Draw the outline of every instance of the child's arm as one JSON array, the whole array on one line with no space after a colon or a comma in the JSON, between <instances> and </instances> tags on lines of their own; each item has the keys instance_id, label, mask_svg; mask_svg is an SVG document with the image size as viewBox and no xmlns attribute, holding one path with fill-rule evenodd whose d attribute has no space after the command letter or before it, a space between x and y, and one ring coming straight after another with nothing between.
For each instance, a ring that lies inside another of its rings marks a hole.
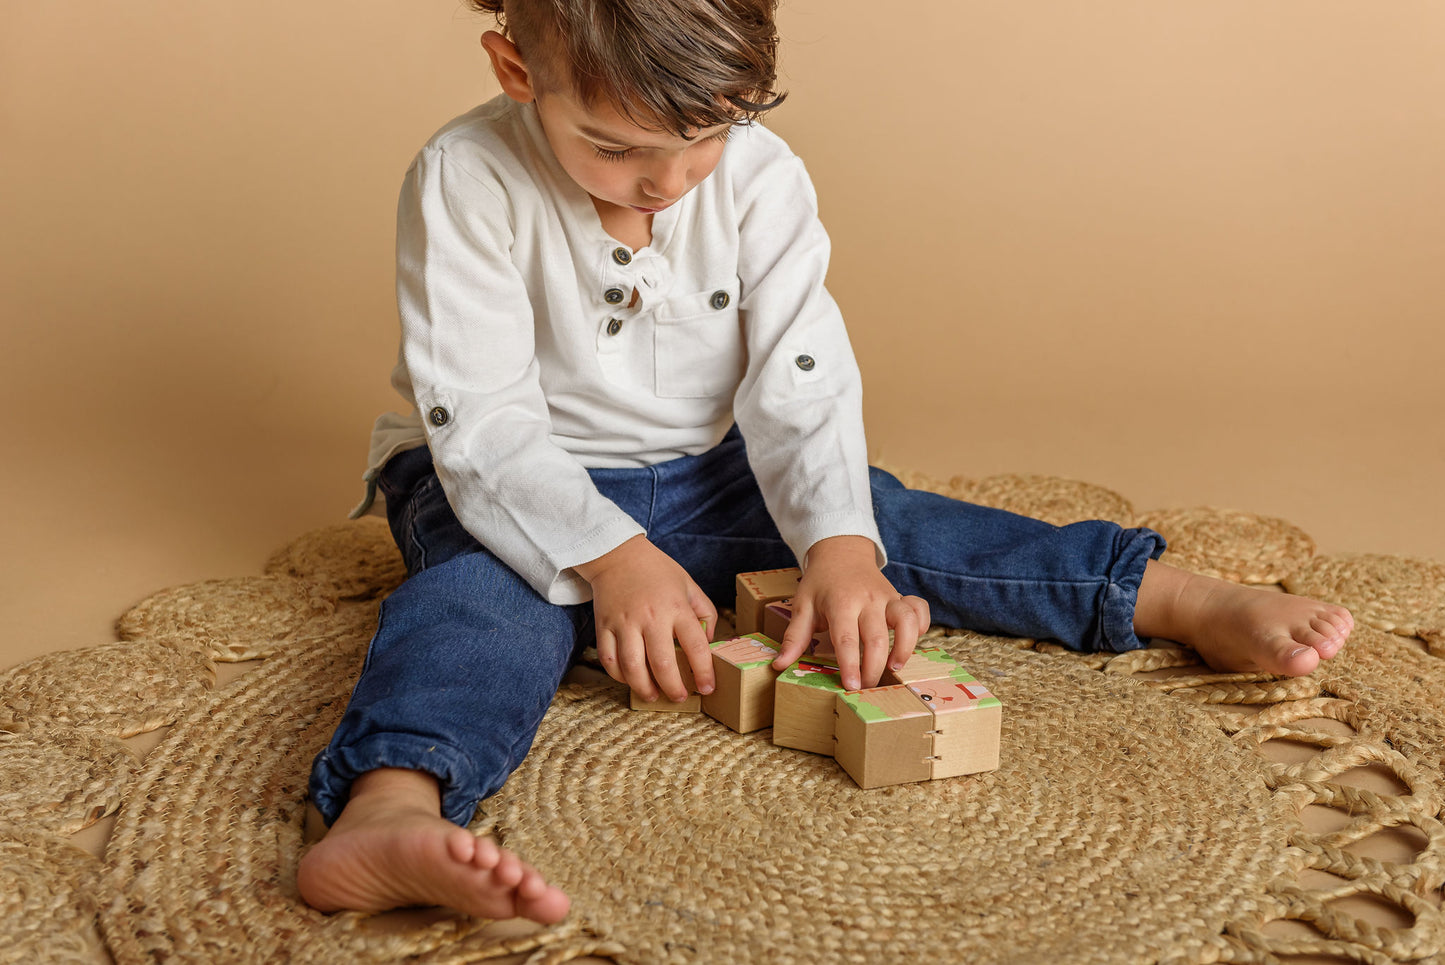
<instances>
[{"instance_id":1,"label":"child's arm","mask_svg":"<svg viewBox=\"0 0 1445 965\"><path fill-rule=\"evenodd\" d=\"M682 701L689 695L677 670L674 648L674 638L689 660L699 693L712 693L714 682L709 643L718 615L708 598L681 566L643 536L634 537L593 561L576 566L575 570L592 585L598 656L607 673L649 701L657 699L659 690L672 701Z\"/></svg>"},{"instance_id":2,"label":"child's arm","mask_svg":"<svg viewBox=\"0 0 1445 965\"><path fill-rule=\"evenodd\" d=\"M900 595L878 568L873 541L862 536L839 536L819 541L808 551L806 568L798 591L792 599L793 615L774 668L782 671L802 655L816 629L827 629L836 654L844 687L849 690L878 686L886 661L895 669L902 667L914 650L919 634L931 624L928 604L921 597ZM891 656L888 636L890 629L894 635Z\"/></svg>"}]
</instances>

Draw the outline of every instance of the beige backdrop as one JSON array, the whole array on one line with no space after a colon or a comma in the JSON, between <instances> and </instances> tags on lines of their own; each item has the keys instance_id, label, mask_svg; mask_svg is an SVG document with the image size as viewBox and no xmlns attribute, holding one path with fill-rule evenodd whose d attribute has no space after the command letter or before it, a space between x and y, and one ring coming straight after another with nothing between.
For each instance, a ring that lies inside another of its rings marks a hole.
<instances>
[{"instance_id":1,"label":"beige backdrop","mask_svg":"<svg viewBox=\"0 0 1445 965\"><path fill-rule=\"evenodd\" d=\"M1110 484L1143 507L1208 503L1286 516L1312 532L1325 550L1376 550L1445 559L1442 316L1445 304L1445 5L1433 2L1075 0L1071 2L793 0L785 4L783 82L792 97L770 122L809 162L836 245L831 285L849 317L866 378L871 447L885 460L944 476L1032 470ZM95 5L6 0L0 20L0 276L7 453L0 479L6 549L0 581L0 667L46 650L104 642L119 611L162 585L258 572L267 552L304 529L339 519L355 500L370 419L394 403L385 379L396 349L390 259L394 198L408 158L439 124L496 91L476 41L485 23L452 0L356 0L350 4L147 0Z\"/></svg>"}]
</instances>

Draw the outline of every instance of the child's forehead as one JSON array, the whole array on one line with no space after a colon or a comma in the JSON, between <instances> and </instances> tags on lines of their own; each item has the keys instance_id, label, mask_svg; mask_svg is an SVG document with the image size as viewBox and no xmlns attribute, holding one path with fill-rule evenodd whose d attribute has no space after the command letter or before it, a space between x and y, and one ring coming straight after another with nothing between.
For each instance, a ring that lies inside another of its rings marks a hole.
<instances>
[{"instance_id":1,"label":"child's forehead","mask_svg":"<svg viewBox=\"0 0 1445 965\"><path fill-rule=\"evenodd\" d=\"M731 125L723 124L707 128L691 128L681 133L666 128L661 121L650 122L604 100L593 104L584 104L574 97L560 95L567 117L578 132L592 139L609 143L641 146L671 144L691 141L718 133Z\"/></svg>"}]
</instances>

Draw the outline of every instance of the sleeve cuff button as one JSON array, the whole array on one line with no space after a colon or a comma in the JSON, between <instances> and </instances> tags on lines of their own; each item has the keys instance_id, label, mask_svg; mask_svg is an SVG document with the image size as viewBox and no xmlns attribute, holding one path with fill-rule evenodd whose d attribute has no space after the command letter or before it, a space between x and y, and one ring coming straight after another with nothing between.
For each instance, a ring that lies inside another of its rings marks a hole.
<instances>
[{"instance_id":1,"label":"sleeve cuff button","mask_svg":"<svg viewBox=\"0 0 1445 965\"><path fill-rule=\"evenodd\" d=\"M446 408L437 406L430 409L428 415L428 419L432 425L439 428L443 427L449 423L451 418L450 414Z\"/></svg>"}]
</instances>

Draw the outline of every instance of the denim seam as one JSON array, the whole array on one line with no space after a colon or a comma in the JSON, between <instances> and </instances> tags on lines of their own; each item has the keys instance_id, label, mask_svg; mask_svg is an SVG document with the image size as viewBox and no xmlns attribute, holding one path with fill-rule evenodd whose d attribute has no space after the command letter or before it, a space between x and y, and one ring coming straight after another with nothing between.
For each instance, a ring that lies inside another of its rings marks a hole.
<instances>
[{"instance_id":1,"label":"denim seam","mask_svg":"<svg viewBox=\"0 0 1445 965\"><path fill-rule=\"evenodd\" d=\"M992 583L1026 584L1047 583L1055 585L1080 586L1100 586L1106 588L1114 584L1109 578L1098 578L1079 580L1074 580L1063 578L1051 578L1047 579L1029 578L999 577L973 572L965 574L928 567L917 564L890 559L889 565L904 567L923 573L954 579L986 581Z\"/></svg>"}]
</instances>

